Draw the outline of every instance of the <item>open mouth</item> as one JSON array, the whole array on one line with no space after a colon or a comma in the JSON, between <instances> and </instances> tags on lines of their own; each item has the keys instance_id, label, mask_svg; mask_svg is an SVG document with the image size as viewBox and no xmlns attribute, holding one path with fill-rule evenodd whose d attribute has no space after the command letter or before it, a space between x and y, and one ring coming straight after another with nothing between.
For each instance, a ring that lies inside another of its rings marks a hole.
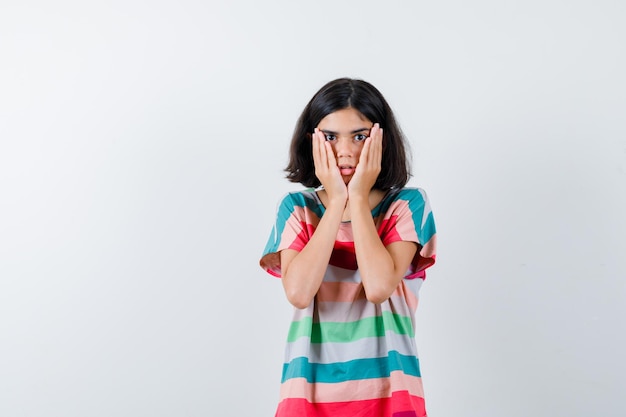
<instances>
[{"instance_id":1,"label":"open mouth","mask_svg":"<svg viewBox=\"0 0 626 417\"><path fill-rule=\"evenodd\" d=\"M351 175L354 173L355 169L353 166L345 165L341 165L340 164L339 169L342 175Z\"/></svg>"}]
</instances>

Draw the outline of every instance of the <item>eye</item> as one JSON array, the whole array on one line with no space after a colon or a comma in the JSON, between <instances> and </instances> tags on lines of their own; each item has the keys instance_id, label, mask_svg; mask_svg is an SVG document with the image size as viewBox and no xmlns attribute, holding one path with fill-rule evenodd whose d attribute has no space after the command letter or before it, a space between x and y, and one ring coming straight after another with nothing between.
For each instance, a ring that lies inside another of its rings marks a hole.
<instances>
[{"instance_id":1,"label":"eye","mask_svg":"<svg viewBox=\"0 0 626 417\"><path fill-rule=\"evenodd\" d=\"M334 135L327 134L325 135L326 141L331 141L336 140L336 136Z\"/></svg>"},{"instance_id":2,"label":"eye","mask_svg":"<svg viewBox=\"0 0 626 417\"><path fill-rule=\"evenodd\" d=\"M368 137L364 134L357 134L356 136L355 134L354 140L359 142L363 141Z\"/></svg>"}]
</instances>

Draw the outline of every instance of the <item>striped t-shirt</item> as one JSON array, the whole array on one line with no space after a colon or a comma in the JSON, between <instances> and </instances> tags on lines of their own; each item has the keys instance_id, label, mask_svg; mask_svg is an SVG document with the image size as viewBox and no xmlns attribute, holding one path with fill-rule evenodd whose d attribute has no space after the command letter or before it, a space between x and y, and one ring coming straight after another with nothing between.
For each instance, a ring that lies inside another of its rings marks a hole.
<instances>
[{"instance_id":1,"label":"striped t-shirt","mask_svg":"<svg viewBox=\"0 0 626 417\"><path fill-rule=\"evenodd\" d=\"M421 378L414 335L418 291L425 277L425 270L435 262L436 233L433 217L425 192L415 187L389 191L372 213L380 238L385 245L398 241L409 241L418 243L418 250L406 275L389 299L380 304L371 303L366 299L357 264L350 221L341 223L329 264L321 286L312 303L304 309L295 309L287 339L279 402L276 417L405 417L426 416ZM302 250L312 235L326 210L314 190L286 194L279 206L276 221L260 262L261 266L272 275L280 277L280 251L284 249Z\"/></svg>"}]
</instances>

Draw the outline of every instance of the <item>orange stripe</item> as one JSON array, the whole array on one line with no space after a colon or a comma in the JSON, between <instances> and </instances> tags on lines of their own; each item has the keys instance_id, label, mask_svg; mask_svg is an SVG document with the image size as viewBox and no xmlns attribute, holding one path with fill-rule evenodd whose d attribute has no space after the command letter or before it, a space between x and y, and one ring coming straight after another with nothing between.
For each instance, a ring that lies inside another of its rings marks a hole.
<instances>
[{"instance_id":1,"label":"orange stripe","mask_svg":"<svg viewBox=\"0 0 626 417\"><path fill-rule=\"evenodd\" d=\"M421 378L404 374L402 371L393 371L388 378L380 378L349 381L340 383L308 383L305 378L293 378L286 381L281 385L280 394L281 401L287 398L302 398L312 403L331 402L356 401L378 398L386 398L391 396L393 392L407 390L412 396L424 397L423 387Z\"/></svg>"},{"instance_id":2,"label":"orange stripe","mask_svg":"<svg viewBox=\"0 0 626 417\"><path fill-rule=\"evenodd\" d=\"M400 285L397 287L392 296L397 296L405 299L408 306L413 313L415 312L418 304L418 299L414 293L407 287L404 281L401 281Z\"/></svg>"},{"instance_id":3,"label":"orange stripe","mask_svg":"<svg viewBox=\"0 0 626 417\"><path fill-rule=\"evenodd\" d=\"M366 295L361 283L335 282L323 282L318 290L317 297L317 302L352 302L366 299ZM402 280L390 297L395 297L404 298L412 311L416 311L418 300L414 293L406 287Z\"/></svg>"},{"instance_id":4,"label":"orange stripe","mask_svg":"<svg viewBox=\"0 0 626 417\"><path fill-rule=\"evenodd\" d=\"M365 293L361 283L341 282L323 282L320 287L317 294L317 300L321 302L353 302L353 301L365 299Z\"/></svg>"}]
</instances>

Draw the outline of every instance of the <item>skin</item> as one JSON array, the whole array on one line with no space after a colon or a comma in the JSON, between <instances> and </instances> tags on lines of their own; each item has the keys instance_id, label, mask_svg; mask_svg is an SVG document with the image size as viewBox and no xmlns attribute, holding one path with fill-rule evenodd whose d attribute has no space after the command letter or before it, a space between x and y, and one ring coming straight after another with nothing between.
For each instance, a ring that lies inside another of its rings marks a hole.
<instances>
[{"instance_id":1,"label":"skin","mask_svg":"<svg viewBox=\"0 0 626 417\"><path fill-rule=\"evenodd\" d=\"M312 136L312 143L315 172L323 187L318 193L326 209L315 232L301 252L289 249L281 251L282 282L289 302L298 308L305 308L311 303L321 284L328 265L338 231L342 221L351 221L357 261L367 299L371 302L378 304L388 299L400 283L417 250L417 243L398 241L384 247L378 233L370 211L384 198L384 192L373 188L381 169L383 130L352 107L331 113L321 120Z\"/></svg>"}]
</instances>

